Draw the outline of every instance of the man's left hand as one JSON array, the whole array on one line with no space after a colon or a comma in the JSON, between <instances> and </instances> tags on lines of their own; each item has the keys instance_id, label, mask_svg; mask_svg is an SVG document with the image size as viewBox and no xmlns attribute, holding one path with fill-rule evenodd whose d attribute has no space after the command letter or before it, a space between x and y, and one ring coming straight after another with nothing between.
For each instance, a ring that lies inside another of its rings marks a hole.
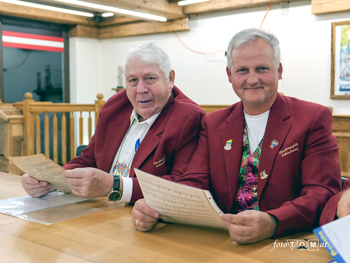
<instances>
[{"instance_id":1,"label":"man's left hand","mask_svg":"<svg viewBox=\"0 0 350 263\"><path fill-rule=\"evenodd\" d=\"M236 243L241 244L249 244L257 242L269 238L274 235L277 228L277 223L275 218L268 214L264 212L253 210L246 210L237 214L226 214L221 217L229 231L231 237Z\"/></svg>"},{"instance_id":2,"label":"man's left hand","mask_svg":"<svg viewBox=\"0 0 350 263\"><path fill-rule=\"evenodd\" d=\"M88 198L103 197L107 196L110 191L112 190L113 186L114 180L113 176L101 170L94 168L77 168L72 170L68 170L63 173L63 175L67 180L70 185L73 194L79 196Z\"/></svg>"}]
</instances>

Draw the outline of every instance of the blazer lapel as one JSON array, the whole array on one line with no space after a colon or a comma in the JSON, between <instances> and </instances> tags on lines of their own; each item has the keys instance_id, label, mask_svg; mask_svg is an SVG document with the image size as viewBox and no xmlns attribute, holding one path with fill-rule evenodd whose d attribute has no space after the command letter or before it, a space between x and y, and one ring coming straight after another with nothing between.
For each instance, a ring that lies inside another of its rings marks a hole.
<instances>
[{"instance_id":1,"label":"blazer lapel","mask_svg":"<svg viewBox=\"0 0 350 263\"><path fill-rule=\"evenodd\" d=\"M238 183L238 175L241 163L242 145L243 136L244 120L243 107L242 102L239 102L235 108L232 113L226 120L223 127L220 131L220 139L221 145L218 146L223 152L226 171L227 183L229 191L229 197L236 196L237 187ZM228 209L229 211L232 206L235 198L229 198L230 202ZM228 140L232 140L231 149L226 147Z\"/></svg>"},{"instance_id":2,"label":"blazer lapel","mask_svg":"<svg viewBox=\"0 0 350 263\"><path fill-rule=\"evenodd\" d=\"M163 132L166 126L166 124L170 116L173 109L174 97L173 92L166 105L146 135L135 155L132 163L132 167L136 168L140 168L142 164L152 152L153 152L160 142L160 136ZM133 168L130 172L130 177L133 177L135 174Z\"/></svg>"},{"instance_id":3,"label":"blazer lapel","mask_svg":"<svg viewBox=\"0 0 350 263\"><path fill-rule=\"evenodd\" d=\"M285 121L290 117L290 113L287 105L283 97L284 96L278 95L275 102L271 108L264 136L263 146L259 163L258 180L258 200L270 176L277 153L279 152L291 128L291 124Z\"/></svg>"}]
</instances>

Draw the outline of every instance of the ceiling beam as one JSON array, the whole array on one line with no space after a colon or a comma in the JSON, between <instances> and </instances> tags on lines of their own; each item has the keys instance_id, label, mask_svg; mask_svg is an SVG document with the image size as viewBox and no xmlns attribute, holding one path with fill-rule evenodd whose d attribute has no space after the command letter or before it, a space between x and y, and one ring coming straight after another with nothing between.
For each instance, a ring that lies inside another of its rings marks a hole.
<instances>
[{"instance_id":1,"label":"ceiling beam","mask_svg":"<svg viewBox=\"0 0 350 263\"><path fill-rule=\"evenodd\" d=\"M336 12L349 11L350 9L350 1L348 0L312 0L311 3L311 8L312 8L311 12L316 15L319 14L333 13Z\"/></svg>"},{"instance_id":2,"label":"ceiling beam","mask_svg":"<svg viewBox=\"0 0 350 263\"><path fill-rule=\"evenodd\" d=\"M92 18L69 14L51 11L39 9L35 8L0 2L0 14L2 15L11 16L42 21L63 24L81 24L93 26L97 26L97 22Z\"/></svg>"},{"instance_id":3,"label":"ceiling beam","mask_svg":"<svg viewBox=\"0 0 350 263\"><path fill-rule=\"evenodd\" d=\"M71 37L77 37L90 38L94 38L98 39L99 37L99 29L96 27L91 27L83 25L78 25L76 26L70 30L69 29L68 36Z\"/></svg>"},{"instance_id":4,"label":"ceiling beam","mask_svg":"<svg viewBox=\"0 0 350 263\"><path fill-rule=\"evenodd\" d=\"M122 25L112 26L101 28L100 27L99 36L100 39L112 38L130 36L143 35L147 34L162 33L178 31L189 31L188 22L188 18L181 19L165 22L144 22L128 24Z\"/></svg>"},{"instance_id":5,"label":"ceiling beam","mask_svg":"<svg viewBox=\"0 0 350 263\"><path fill-rule=\"evenodd\" d=\"M98 23L99 26L102 27L114 25L121 24L125 24L130 23L139 22L143 21L141 19L137 19L129 17L113 17L106 20L103 20Z\"/></svg>"},{"instance_id":6,"label":"ceiling beam","mask_svg":"<svg viewBox=\"0 0 350 263\"><path fill-rule=\"evenodd\" d=\"M285 2L284 1L278 0L212 0L208 2L204 2L191 5L183 6L183 13L186 14L193 14L206 13L216 11L221 11L234 9L251 7L273 3ZM299 1L297 0L289 0L289 2L292 1Z\"/></svg>"},{"instance_id":7,"label":"ceiling beam","mask_svg":"<svg viewBox=\"0 0 350 263\"><path fill-rule=\"evenodd\" d=\"M131 0L133 1L127 0L84 0L86 1L94 3L116 7L118 8L122 8L134 11L149 13L155 15L165 16L168 20L180 19L178 18L183 18L186 16L182 12L182 8L176 3L170 3L166 0Z\"/></svg>"}]
</instances>

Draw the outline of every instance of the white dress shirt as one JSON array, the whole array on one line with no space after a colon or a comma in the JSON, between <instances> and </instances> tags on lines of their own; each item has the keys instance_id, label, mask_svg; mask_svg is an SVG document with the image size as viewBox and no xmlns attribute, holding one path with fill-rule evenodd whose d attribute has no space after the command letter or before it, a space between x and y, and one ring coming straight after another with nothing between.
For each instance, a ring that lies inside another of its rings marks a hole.
<instances>
[{"instance_id":1,"label":"white dress shirt","mask_svg":"<svg viewBox=\"0 0 350 263\"><path fill-rule=\"evenodd\" d=\"M130 126L118 150L111 167L110 172L113 176L113 168L117 162L121 163L123 162L127 164L130 170L132 162L138 147L136 142L139 141L139 146L153 124L157 118L159 116L160 112L154 115L148 119L142 122L139 122L138 115L134 109L130 117ZM129 203L131 199L132 192L133 182L132 178L129 178L129 173L127 177L120 177L123 181L123 193L120 202Z\"/></svg>"},{"instance_id":2,"label":"white dress shirt","mask_svg":"<svg viewBox=\"0 0 350 263\"><path fill-rule=\"evenodd\" d=\"M245 121L246 119L247 130L250 149L250 154L253 154L260 143L264 135L269 115L270 110L259 115L248 115L244 110Z\"/></svg>"}]
</instances>

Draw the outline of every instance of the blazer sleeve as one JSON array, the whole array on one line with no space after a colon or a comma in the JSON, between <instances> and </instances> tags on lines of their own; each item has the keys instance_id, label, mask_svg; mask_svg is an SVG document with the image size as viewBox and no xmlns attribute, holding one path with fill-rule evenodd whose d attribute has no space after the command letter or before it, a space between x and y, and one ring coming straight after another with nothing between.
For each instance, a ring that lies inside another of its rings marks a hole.
<instances>
[{"instance_id":1,"label":"blazer sleeve","mask_svg":"<svg viewBox=\"0 0 350 263\"><path fill-rule=\"evenodd\" d=\"M343 190L329 199L325 207L322 212L320 220L320 225L323 225L333 221L333 220L337 219L337 209L338 203L342 194L347 190L350 189L350 179L346 179L344 183Z\"/></svg>"},{"instance_id":2,"label":"blazer sleeve","mask_svg":"<svg viewBox=\"0 0 350 263\"><path fill-rule=\"evenodd\" d=\"M306 135L301 164L300 169L301 182L302 184L300 196L291 201L286 202L278 208L266 212L276 217L279 221L278 228L274 236L274 238L291 234L291 233L310 230L318 226L320 215L328 199L339 192L341 188L339 155L338 152L338 146L335 138L332 134L333 127L332 120L332 113L326 108L322 107L315 115L312 120L310 127Z\"/></svg>"}]
</instances>

